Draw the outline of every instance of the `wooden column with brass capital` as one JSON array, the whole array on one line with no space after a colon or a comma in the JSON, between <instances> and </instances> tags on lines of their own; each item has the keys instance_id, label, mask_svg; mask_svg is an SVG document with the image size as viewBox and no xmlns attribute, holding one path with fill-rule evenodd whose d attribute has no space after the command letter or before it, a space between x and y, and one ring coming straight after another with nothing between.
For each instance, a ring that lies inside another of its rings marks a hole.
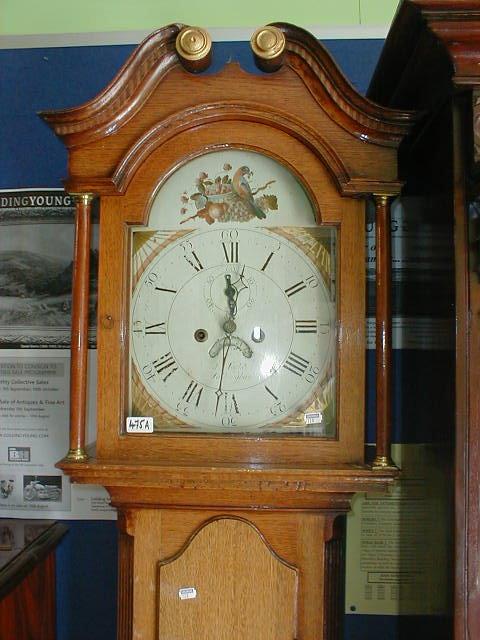
<instances>
[{"instance_id":1,"label":"wooden column with brass capital","mask_svg":"<svg viewBox=\"0 0 480 640\"><path fill-rule=\"evenodd\" d=\"M85 448L87 393L88 369L88 328L90 265L91 222L91 207L95 195L91 193L70 193L76 206L75 221L75 238L73 264L72 304L71 347L70 380L70 444L67 460L77 462L86 461L88 457Z\"/></svg>"},{"instance_id":2,"label":"wooden column with brass capital","mask_svg":"<svg viewBox=\"0 0 480 640\"><path fill-rule=\"evenodd\" d=\"M390 199L388 195L374 194L375 205L376 251L376 455L372 466L375 469L397 468L391 458L392 404L392 323L391 300L391 230Z\"/></svg>"}]
</instances>

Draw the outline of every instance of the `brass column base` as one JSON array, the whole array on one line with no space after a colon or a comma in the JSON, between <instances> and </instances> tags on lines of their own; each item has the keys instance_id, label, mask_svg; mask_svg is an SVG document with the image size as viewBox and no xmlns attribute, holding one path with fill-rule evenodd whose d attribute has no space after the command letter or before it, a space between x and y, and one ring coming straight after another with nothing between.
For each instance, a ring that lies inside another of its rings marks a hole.
<instances>
[{"instance_id":1,"label":"brass column base","mask_svg":"<svg viewBox=\"0 0 480 640\"><path fill-rule=\"evenodd\" d=\"M88 456L84 448L78 448L76 449L70 449L68 453L64 459L70 462L84 462L88 460Z\"/></svg>"},{"instance_id":2,"label":"brass column base","mask_svg":"<svg viewBox=\"0 0 480 640\"><path fill-rule=\"evenodd\" d=\"M376 456L372 464L372 471L384 471L388 470L397 471L399 470L397 466L390 457L386 456Z\"/></svg>"}]
</instances>

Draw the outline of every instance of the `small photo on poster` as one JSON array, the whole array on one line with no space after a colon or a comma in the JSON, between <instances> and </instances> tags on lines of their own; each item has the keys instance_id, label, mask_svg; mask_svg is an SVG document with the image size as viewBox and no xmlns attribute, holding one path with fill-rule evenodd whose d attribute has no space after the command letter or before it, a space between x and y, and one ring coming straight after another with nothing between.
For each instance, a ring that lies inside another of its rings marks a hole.
<instances>
[{"instance_id":1,"label":"small photo on poster","mask_svg":"<svg viewBox=\"0 0 480 640\"><path fill-rule=\"evenodd\" d=\"M31 447L17 446L8 447L8 462L18 462L29 463L31 460Z\"/></svg>"},{"instance_id":2,"label":"small photo on poster","mask_svg":"<svg viewBox=\"0 0 480 640\"><path fill-rule=\"evenodd\" d=\"M14 491L15 487L15 479L10 476L0 475L0 499L2 502L10 499Z\"/></svg>"},{"instance_id":3,"label":"small photo on poster","mask_svg":"<svg viewBox=\"0 0 480 640\"><path fill-rule=\"evenodd\" d=\"M0 348L22 348L47 347L68 348L70 341L74 231L74 207L69 195L61 190L19 190L0 192ZM94 225L91 254L91 268L89 318L91 329L89 333L90 347L95 345L95 326L98 253L96 249L97 225Z\"/></svg>"},{"instance_id":4,"label":"small photo on poster","mask_svg":"<svg viewBox=\"0 0 480 640\"><path fill-rule=\"evenodd\" d=\"M23 475L23 500L29 502L61 502L62 498L62 475L57 475L37 476Z\"/></svg>"},{"instance_id":5,"label":"small photo on poster","mask_svg":"<svg viewBox=\"0 0 480 640\"><path fill-rule=\"evenodd\" d=\"M0 528L0 551L12 551L15 546L15 538L14 531L12 527L8 525L2 525Z\"/></svg>"}]
</instances>

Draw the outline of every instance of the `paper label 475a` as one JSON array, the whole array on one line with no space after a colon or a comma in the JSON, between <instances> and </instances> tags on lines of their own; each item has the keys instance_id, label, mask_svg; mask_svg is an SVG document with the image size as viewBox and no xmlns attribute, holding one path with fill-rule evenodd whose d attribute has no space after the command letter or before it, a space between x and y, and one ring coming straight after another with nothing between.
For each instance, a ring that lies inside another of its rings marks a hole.
<instances>
[{"instance_id":1,"label":"paper label 475a","mask_svg":"<svg viewBox=\"0 0 480 640\"><path fill-rule=\"evenodd\" d=\"M142 433L153 433L154 430L153 425L153 417L126 417L126 433L133 433L137 434Z\"/></svg>"}]
</instances>

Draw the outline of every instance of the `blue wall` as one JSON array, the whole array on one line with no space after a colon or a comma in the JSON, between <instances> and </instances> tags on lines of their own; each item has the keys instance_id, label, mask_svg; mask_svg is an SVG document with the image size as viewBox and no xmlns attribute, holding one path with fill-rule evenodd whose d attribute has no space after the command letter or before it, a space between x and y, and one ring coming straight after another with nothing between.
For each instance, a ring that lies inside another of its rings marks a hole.
<instances>
[{"instance_id":1,"label":"blue wall","mask_svg":"<svg viewBox=\"0 0 480 640\"><path fill-rule=\"evenodd\" d=\"M63 146L36 114L39 110L64 108L79 105L96 95L113 77L132 50L133 46L96 46L61 48L6 50L0 52L0 125L2 133L2 144L0 152L0 188L43 187L59 187L66 174L66 152ZM356 88L364 92L381 50L382 40L353 40L349 41L331 41L326 43ZM213 63L209 73L222 67L229 58L236 59L247 69L254 70L250 49L246 43L219 43L215 46Z\"/></svg>"}]
</instances>

